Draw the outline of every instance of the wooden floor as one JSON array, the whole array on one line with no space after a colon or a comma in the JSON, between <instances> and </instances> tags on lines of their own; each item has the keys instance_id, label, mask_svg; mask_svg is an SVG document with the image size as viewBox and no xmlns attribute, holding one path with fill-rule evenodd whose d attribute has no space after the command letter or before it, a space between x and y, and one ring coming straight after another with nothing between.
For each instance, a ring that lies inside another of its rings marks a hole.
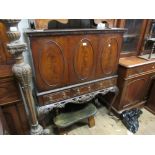
<instances>
[{"instance_id":1,"label":"wooden floor","mask_svg":"<svg viewBox=\"0 0 155 155\"><path fill-rule=\"evenodd\" d=\"M68 136L69 135L129 135L133 134L126 129L126 128L118 118L114 116L109 116L107 113L107 109L104 107L100 107L102 108L99 108L97 113L95 117L96 124L94 127L90 128L88 126L86 120L80 123L74 125L67 129ZM142 109L143 113L140 117L139 120L139 129L136 135L150 135L155 134L155 115L152 114L145 109ZM51 134L53 134L52 132Z\"/></svg>"}]
</instances>

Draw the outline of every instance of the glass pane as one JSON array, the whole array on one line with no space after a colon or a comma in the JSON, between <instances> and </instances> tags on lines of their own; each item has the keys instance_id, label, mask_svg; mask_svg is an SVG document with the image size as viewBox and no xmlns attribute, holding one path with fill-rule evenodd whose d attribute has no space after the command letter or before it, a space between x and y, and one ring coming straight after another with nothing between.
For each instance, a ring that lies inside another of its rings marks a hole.
<instances>
[{"instance_id":1,"label":"glass pane","mask_svg":"<svg viewBox=\"0 0 155 155\"><path fill-rule=\"evenodd\" d=\"M151 38L155 38L155 23L152 23L151 30Z\"/></svg>"},{"instance_id":2,"label":"glass pane","mask_svg":"<svg viewBox=\"0 0 155 155\"><path fill-rule=\"evenodd\" d=\"M148 35L149 36L145 38L144 49L145 50L151 50L155 39L155 22L153 19L153 22L151 24L150 31Z\"/></svg>"},{"instance_id":3,"label":"glass pane","mask_svg":"<svg viewBox=\"0 0 155 155\"><path fill-rule=\"evenodd\" d=\"M136 52L139 39L142 25L143 24L143 20L141 19L127 19L129 20L125 20L125 28L129 29L128 30L124 35L124 37L122 49L123 52Z\"/></svg>"}]
</instances>

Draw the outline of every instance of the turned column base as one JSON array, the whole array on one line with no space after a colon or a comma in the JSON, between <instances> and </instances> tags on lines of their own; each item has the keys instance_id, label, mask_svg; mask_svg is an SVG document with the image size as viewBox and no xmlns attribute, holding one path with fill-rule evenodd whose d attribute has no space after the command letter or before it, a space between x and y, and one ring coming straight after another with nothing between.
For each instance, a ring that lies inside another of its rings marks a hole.
<instances>
[{"instance_id":1,"label":"turned column base","mask_svg":"<svg viewBox=\"0 0 155 155\"><path fill-rule=\"evenodd\" d=\"M43 127L39 124L35 124L37 125L32 125L31 128L30 134L33 135L49 135L50 131L49 129L43 129Z\"/></svg>"}]
</instances>

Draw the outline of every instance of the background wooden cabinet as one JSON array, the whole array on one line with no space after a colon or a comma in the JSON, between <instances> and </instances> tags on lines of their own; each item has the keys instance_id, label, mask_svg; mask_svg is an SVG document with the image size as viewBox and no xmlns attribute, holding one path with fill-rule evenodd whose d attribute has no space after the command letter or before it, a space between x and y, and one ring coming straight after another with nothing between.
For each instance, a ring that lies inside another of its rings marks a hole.
<instances>
[{"instance_id":1,"label":"background wooden cabinet","mask_svg":"<svg viewBox=\"0 0 155 155\"><path fill-rule=\"evenodd\" d=\"M153 60L148 61L143 59L141 59L135 56L130 56L132 57L129 57L121 58L119 62L118 76L119 74L118 81L118 85L120 92L115 103L114 104L114 109L119 113L124 110L133 108L134 107L139 107L144 106L149 95L149 91L152 81L155 77L155 61Z\"/></svg>"},{"instance_id":2,"label":"background wooden cabinet","mask_svg":"<svg viewBox=\"0 0 155 155\"><path fill-rule=\"evenodd\" d=\"M121 58L122 57L130 56L139 55L141 51L141 47L143 44L143 37L144 37L148 22L149 22L149 20L143 19L120 19L122 20L117 20L117 27L121 27L126 28L129 30L124 34L123 38L124 38L122 46Z\"/></svg>"},{"instance_id":3,"label":"background wooden cabinet","mask_svg":"<svg viewBox=\"0 0 155 155\"><path fill-rule=\"evenodd\" d=\"M142 52L140 53L145 54L150 53L151 49L152 51L153 42L150 41L150 39L155 38L155 20L154 19L150 20L152 19L148 20L146 29L143 40L142 44L141 49Z\"/></svg>"},{"instance_id":4,"label":"background wooden cabinet","mask_svg":"<svg viewBox=\"0 0 155 155\"><path fill-rule=\"evenodd\" d=\"M7 50L6 46L8 39L7 40L6 30L5 26L1 23L0 24L0 108L3 114L5 121L6 119L6 124L8 128L7 130L9 134L28 134L29 129L29 125L27 115L25 110L24 105L22 102L21 96L18 87L18 85L15 80L12 71L12 66L14 61L13 60L11 56Z\"/></svg>"},{"instance_id":5,"label":"background wooden cabinet","mask_svg":"<svg viewBox=\"0 0 155 155\"><path fill-rule=\"evenodd\" d=\"M146 108L151 112L154 114L155 114L155 78L152 82L152 83L149 96L148 100L146 104Z\"/></svg>"}]
</instances>

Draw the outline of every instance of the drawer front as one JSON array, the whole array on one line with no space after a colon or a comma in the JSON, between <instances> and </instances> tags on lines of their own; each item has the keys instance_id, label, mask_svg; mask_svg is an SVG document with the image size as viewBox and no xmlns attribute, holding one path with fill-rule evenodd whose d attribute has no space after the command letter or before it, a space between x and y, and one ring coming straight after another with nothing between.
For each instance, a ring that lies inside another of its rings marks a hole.
<instances>
[{"instance_id":1,"label":"drawer front","mask_svg":"<svg viewBox=\"0 0 155 155\"><path fill-rule=\"evenodd\" d=\"M12 102L15 102L20 100L20 97L18 89L13 80L11 81L0 81L0 105L8 104Z\"/></svg>"},{"instance_id":2,"label":"drawer front","mask_svg":"<svg viewBox=\"0 0 155 155\"><path fill-rule=\"evenodd\" d=\"M147 64L149 65L145 65L132 68L127 71L127 77L129 77L137 74L141 74L146 72L153 71L155 72L155 64Z\"/></svg>"},{"instance_id":3,"label":"drawer front","mask_svg":"<svg viewBox=\"0 0 155 155\"><path fill-rule=\"evenodd\" d=\"M104 80L102 81L96 82L89 84L88 84L81 86L72 88L62 91L51 93L43 96L43 104L46 104L53 103L65 100L71 98L85 94L91 93L91 92L103 89L109 87L116 85L117 82L117 78L113 78L113 79Z\"/></svg>"}]
</instances>

